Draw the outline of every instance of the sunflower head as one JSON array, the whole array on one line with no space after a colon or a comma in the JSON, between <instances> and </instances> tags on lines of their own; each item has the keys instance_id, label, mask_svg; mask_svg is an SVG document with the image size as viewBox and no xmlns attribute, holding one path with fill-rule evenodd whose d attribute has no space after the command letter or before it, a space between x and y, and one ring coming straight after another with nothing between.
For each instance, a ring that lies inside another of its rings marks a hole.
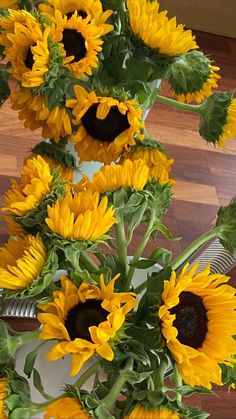
<instances>
[{"instance_id":1,"label":"sunflower head","mask_svg":"<svg viewBox=\"0 0 236 419\"><path fill-rule=\"evenodd\" d=\"M82 404L78 398L72 397L62 397L64 398L60 398L53 402L47 405L46 410L44 414L44 419L49 419L53 418L56 419L61 419L63 416L63 419L88 419L92 418L83 408Z\"/></svg>"},{"instance_id":2,"label":"sunflower head","mask_svg":"<svg viewBox=\"0 0 236 419\"><path fill-rule=\"evenodd\" d=\"M174 419L178 419L181 417L178 413L171 410L165 407L151 408L149 408L145 407L140 404L136 404L132 409L129 414L125 416L125 419Z\"/></svg>"},{"instance_id":3,"label":"sunflower head","mask_svg":"<svg viewBox=\"0 0 236 419\"><path fill-rule=\"evenodd\" d=\"M233 337L236 333L236 302L235 289L226 284L229 278L220 274L211 274L209 265L201 273L196 273L199 264L196 264L189 269L187 263L177 279L176 273L172 272L170 279L165 281L162 296L163 305L158 309L158 316L161 322L162 333L167 346L175 361L179 372L186 384L193 386L202 386L211 389L211 383L222 385L220 364L229 364L235 361L231 358L236 352L236 342Z\"/></svg>"},{"instance_id":4,"label":"sunflower head","mask_svg":"<svg viewBox=\"0 0 236 419\"><path fill-rule=\"evenodd\" d=\"M99 172L95 173L92 181L85 177L79 182L78 187L82 187L89 190L96 191L100 193L105 193L123 188L124 189L130 188L137 191L143 190L148 180L149 173L149 169L144 160L141 159L133 161L126 159L122 164L110 165L105 165L101 167Z\"/></svg>"},{"instance_id":5,"label":"sunflower head","mask_svg":"<svg viewBox=\"0 0 236 419\"><path fill-rule=\"evenodd\" d=\"M31 14L25 11L18 11L17 14L11 10L10 13L3 22L3 32L0 36L0 42L5 48L5 54L12 67L12 73L15 78L21 82L22 86L27 87L36 87L42 85L44 82L45 76L49 70L50 53L48 45L49 28L43 29ZM9 27L14 17L16 18L12 27Z\"/></svg>"},{"instance_id":6,"label":"sunflower head","mask_svg":"<svg viewBox=\"0 0 236 419\"><path fill-rule=\"evenodd\" d=\"M176 96L179 101L189 103L193 101L197 103L201 103L212 94L212 89L218 87L218 82L220 75L216 73L219 71L219 67L213 66L209 58L200 51L192 51L175 58L169 69L169 75L168 80L172 90L172 94Z\"/></svg>"},{"instance_id":7,"label":"sunflower head","mask_svg":"<svg viewBox=\"0 0 236 419\"><path fill-rule=\"evenodd\" d=\"M105 97L97 96L94 90L89 92L79 86L74 87L76 99L67 100L67 106L72 108L72 112L75 119L75 124L80 124L76 133L70 137L71 141L76 142L76 150L81 160L88 161L93 160L103 162L107 164L117 160L122 151L129 149L130 146L135 144L135 134L142 140L143 137L140 131L144 125L141 120L142 116L142 111L135 102L128 100L122 101L109 97Z\"/></svg>"},{"instance_id":8,"label":"sunflower head","mask_svg":"<svg viewBox=\"0 0 236 419\"><path fill-rule=\"evenodd\" d=\"M43 290L47 288L51 285L53 276L58 268L57 257L51 253L50 258L48 252L39 234L35 237L30 235L14 238L10 238L8 242L0 248L0 287L4 289L4 297L20 296L21 298L33 296L41 294Z\"/></svg>"},{"instance_id":9,"label":"sunflower head","mask_svg":"<svg viewBox=\"0 0 236 419\"><path fill-rule=\"evenodd\" d=\"M8 382L6 378L0 378L0 415L1 419L7 419L8 415L7 414L7 408L5 404L5 400L7 396L7 384Z\"/></svg>"},{"instance_id":10,"label":"sunflower head","mask_svg":"<svg viewBox=\"0 0 236 419\"><path fill-rule=\"evenodd\" d=\"M216 92L211 95L201 106L200 111L200 126L199 130L200 134L207 142L211 142L214 144L219 144L220 146L224 146L224 142L233 138L236 134L236 99L233 98L232 92L227 91L225 92Z\"/></svg>"},{"instance_id":11,"label":"sunflower head","mask_svg":"<svg viewBox=\"0 0 236 419\"><path fill-rule=\"evenodd\" d=\"M98 55L102 50L102 46L103 42L101 38L101 34L98 28L93 23L89 23L87 19L84 19L76 12L69 17L66 15L63 16L58 10L55 13L55 23L50 28L50 35L53 41L57 41L60 47L61 53L64 59L64 67L73 72L75 77L80 78L86 75L90 76L94 68L98 67Z\"/></svg>"},{"instance_id":12,"label":"sunflower head","mask_svg":"<svg viewBox=\"0 0 236 419\"><path fill-rule=\"evenodd\" d=\"M55 22L56 12L58 9L62 15L66 15L68 19L76 12L82 19L86 19L89 23L93 23L99 30L102 35L106 34L113 30L113 25L107 24L106 22L113 12L112 10L106 10L104 13L102 3L100 0L67 0L66 2L63 0L48 0L46 4L39 4L39 11L49 19Z\"/></svg>"},{"instance_id":13,"label":"sunflower head","mask_svg":"<svg viewBox=\"0 0 236 419\"><path fill-rule=\"evenodd\" d=\"M165 150L161 144L156 141L149 139L145 139L141 142L137 142L135 146L131 148L129 152L124 152L121 159L122 165L128 159L132 161L135 161L139 159L143 160L149 168L149 175L148 179L151 181L158 181L160 185L167 185L171 186L175 183L174 180L170 179L169 175L172 165L175 160L168 158L167 154Z\"/></svg>"},{"instance_id":14,"label":"sunflower head","mask_svg":"<svg viewBox=\"0 0 236 419\"><path fill-rule=\"evenodd\" d=\"M125 319L128 312L132 310L136 304L135 294L131 293L117 293L114 289L115 282L119 274L106 284L102 274L100 277L100 286L92 285L82 282L78 289L67 277L61 277L61 290L53 292L53 300L46 304L41 304L37 306L45 313L38 314L38 319L42 325L40 336L41 339L55 339L59 341L48 353L47 358L52 361L59 359L68 354L72 354L72 366L71 375L77 374L84 363L95 353L109 361L113 360L114 354L113 349L114 339L118 340L118 334L124 326Z\"/></svg>"},{"instance_id":15,"label":"sunflower head","mask_svg":"<svg viewBox=\"0 0 236 419\"><path fill-rule=\"evenodd\" d=\"M12 9L17 9L18 7L18 0L1 0L0 6L0 10L1 8Z\"/></svg>"},{"instance_id":16,"label":"sunflower head","mask_svg":"<svg viewBox=\"0 0 236 419\"><path fill-rule=\"evenodd\" d=\"M93 192L88 190L88 191L79 192L72 195L69 191L64 198L59 198L53 206L48 206L48 217L45 221L51 232L56 234L64 239L84 241L95 241L102 240L105 235L116 221L113 207L108 208L108 201L106 196L100 200L99 192Z\"/></svg>"},{"instance_id":17,"label":"sunflower head","mask_svg":"<svg viewBox=\"0 0 236 419\"><path fill-rule=\"evenodd\" d=\"M185 53L190 50L198 48L191 30L185 30L182 24L177 25L176 18L168 19L166 11L159 12L159 2L156 0L152 1L146 0L127 0L127 4L129 15L130 26L133 33L137 38L141 39L144 44L152 49L156 50L160 54L169 56L173 56Z\"/></svg>"}]
</instances>

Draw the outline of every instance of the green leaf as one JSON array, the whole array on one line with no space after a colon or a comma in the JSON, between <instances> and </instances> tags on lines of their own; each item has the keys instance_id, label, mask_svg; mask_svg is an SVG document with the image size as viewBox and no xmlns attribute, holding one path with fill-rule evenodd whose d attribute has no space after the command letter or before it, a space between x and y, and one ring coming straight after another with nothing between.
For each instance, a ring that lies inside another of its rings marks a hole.
<instances>
[{"instance_id":1,"label":"green leaf","mask_svg":"<svg viewBox=\"0 0 236 419\"><path fill-rule=\"evenodd\" d=\"M175 390L183 396L185 396L185 397L193 395L195 393L205 394L210 395L215 395L215 394L212 390L202 387L198 387L200 386L193 387L186 385L180 387L175 389Z\"/></svg>"},{"instance_id":2,"label":"green leaf","mask_svg":"<svg viewBox=\"0 0 236 419\"><path fill-rule=\"evenodd\" d=\"M129 336L148 347L150 349L156 348L156 336L155 329L153 328L149 328L145 323L140 326L136 325L133 324L131 327L127 328L126 333Z\"/></svg>"},{"instance_id":3,"label":"green leaf","mask_svg":"<svg viewBox=\"0 0 236 419\"><path fill-rule=\"evenodd\" d=\"M164 396L162 392L157 390L153 390L155 391L148 391L147 396L147 398L150 403L154 408L161 404L163 402L164 398Z\"/></svg>"},{"instance_id":4,"label":"green leaf","mask_svg":"<svg viewBox=\"0 0 236 419\"><path fill-rule=\"evenodd\" d=\"M41 378L39 373L34 367L33 370L33 383L35 387L40 393L41 394L44 396L45 392L44 394L44 388L42 384Z\"/></svg>"},{"instance_id":5,"label":"green leaf","mask_svg":"<svg viewBox=\"0 0 236 419\"><path fill-rule=\"evenodd\" d=\"M164 285L164 280L168 280L170 278L171 272L171 268L168 266L158 272L153 272L149 277L147 283L147 291L150 293L154 293L158 295L162 294Z\"/></svg>"},{"instance_id":6,"label":"green leaf","mask_svg":"<svg viewBox=\"0 0 236 419\"><path fill-rule=\"evenodd\" d=\"M148 259L142 259L131 265L134 266L139 269L146 269L153 266L154 265L158 262L165 265L170 263L172 258L172 253L169 251L163 248L157 248L156 250L155 248Z\"/></svg>"},{"instance_id":7,"label":"green leaf","mask_svg":"<svg viewBox=\"0 0 236 419\"><path fill-rule=\"evenodd\" d=\"M185 415L186 419L207 419L210 415L210 414L199 410L199 409L191 407L188 407L188 408L185 413Z\"/></svg>"},{"instance_id":8,"label":"green leaf","mask_svg":"<svg viewBox=\"0 0 236 419\"><path fill-rule=\"evenodd\" d=\"M31 411L30 409L25 407L26 408L21 407L13 410L14 411L10 413L9 418L10 419L22 419L22 418L26 419L30 419L32 415Z\"/></svg>"},{"instance_id":9,"label":"green leaf","mask_svg":"<svg viewBox=\"0 0 236 419\"><path fill-rule=\"evenodd\" d=\"M181 239L180 237L174 237L174 236L165 225L159 222L153 226L153 231L160 231L168 240L173 241L177 241Z\"/></svg>"},{"instance_id":10,"label":"green leaf","mask_svg":"<svg viewBox=\"0 0 236 419\"><path fill-rule=\"evenodd\" d=\"M37 358L38 349L40 345L32 351L27 354L25 361L24 368L24 372L28 377L29 379L31 376L31 374L35 364L36 356Z\"/></svg>"},{"instance_id":11,"label":"green leaf","mask_svg":"<svg viewBox=\"0 0 236 419\"><path fill-rule=\"evenodd\" d=\"M10 89L8 85L8 83L9 73L5 70L0 68L0 104L1 106L8 97L9 97L10 93Z\"/></svg>"}]
</instances>

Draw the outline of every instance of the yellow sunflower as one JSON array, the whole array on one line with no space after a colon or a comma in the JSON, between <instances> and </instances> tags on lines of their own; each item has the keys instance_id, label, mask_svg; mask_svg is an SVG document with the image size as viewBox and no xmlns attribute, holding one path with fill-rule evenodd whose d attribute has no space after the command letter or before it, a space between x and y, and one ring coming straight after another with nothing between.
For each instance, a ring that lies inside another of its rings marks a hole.
<instances>
[{"instance_id":1,"label":"yellow sunflower","mask_svg":"<svg viewBox=\"0 0 236 419\"><path fill-rule=\"evenodd\" d=\"M122 188L133 188L138 191L143 189L148 181L149 171L148 167L142 159L133 161L126 159L122 165L106 165L101 167L100 171L94 174L92 181L85 177L79 182L78 186L74 185L76 190L85 189L100 192L100 193Z\"/></svg>"},{"instance_id":2,"label":"yellow sunflower","mask_svg":"<svg viewBox=\"0 0 236 419\"><path fill-rule=\"evenodd\" d=\"M101 239L108 231L116 221L116 218L113 216L115 211L114 207L107 208L108 202L107 197L104 197L99 203L99 192L84 191L73 194L73 196L68 192L64 198L59 198L53 206L48 206L48 217L45 221L51 231L66 239L72 239L88 241L95 241Z\"/></svg>"},{"instance_id":3,"label":"yellow sunflower","mask_svg":"<svg viewBox=\"0 0 236 419\"><path fill-rule=\"evenodd\" d=\"M84 19L88 18L89 22L94 23L99 29L102 35L104 35L113 30L113 25L105 23L114 11L108 10L103 12L102 4L100 0L67 0L66 2L63 0L48 0L46 4L40 4L39 8L42 14L46 15L51 20L55 21L55 14L56 10L60 11L62 15L66 15L68 19L72 16L75 11Z\"/></svg>"},{"instance_id":4,"label":"yellow sunflower","mask_svg":"<svg viewBox=\"0 0 236 419\"><path fill-rule=\"evenodd\" d=\"M134 136L137 135L141 140L143 137L139 131L145 125L141 120L142 116L142 112L137 103L127 100L123 102L111 97L98 97L94 91L89 92L80 86L75 86L74 88L76 99L71 99L66 102L67 106L73 109L72 112L75 118L75 123L80 125L77 131L69 140L76 142L76 150L82 160L89 161L95 160L108 164L116 160L120 155L122 151L127 150L130 146L135 144Z\"/></svg>"},{"instance_id":5,"label":"yellow sunflower","mask_svg":"<svg viewBox=\"0 0 236 419\"><path fill-rule=\"evenodd\" d=\"M143 43L151 48L158 50L159 53L169 56L173 56L185 53L190 50L198 48L191 30L184 30L184 25L177 25L175 17L171 19L167 19L167 11L159 12L159 4L157 0L152 1L146 0L127 0L127 5L129 13L130 26L135 36L141 39Z\"/></svg>"},{"instance_id":6,"label":"yellow sunflower","mask_svg":"<svg viewBox=\"0 0 236 419\"><path fill-rule=\"evenodd\" d=\"M71 167L67 167L63 166L58 162L57 163L54 159L44 155L42 155L43 158L45 162L49 165L51 172L56 171L63 180L69 183L72 183L74 175L74 171ZM36 157L37 157L37 154L33 153L31 154L31 158Z\"/></svg>"},{"instance_id":7,"label":"yellow sunflower","mask_svg":"<svg viewBox=\"0 0 236 419\"><path fill-rule=\"evenodd\" d=\"M35 237L31 235L28 235L24 237L19 237L16 239L9 239L8 243L0 248L0 287L11 290L19 290L28 288L37 278L41 273L46 263L47 257L47 251L39 234Z\"/></svg>"},{"instance_id":8,"label":"yellow sunflower","mask_svg":"<svg viewBox=\"0 0 236 419\"><path fill-rule=\"evenodd\" d=\"M17 223L10 215L6 215L2 217L7 224L7 230L9 235L12 236L21 236L26 234L26 232L19 223Z\"/></svg>"},{"instance_id":9,"label":"yellow sunflower","mask_svg":"<svg viewBox=\"0 0 236 419\"><path fill-rule=\"evenodd\" d=\"M220 69L220 68L216 66L210 66L210 69L209 76L206 82L204 82L201 89L195 92L188 93L184 94L176 94L172 89L172 94L177 97L177 101L183 102L190 103L194 101L199 104L201 103L208 97L212 94L212 89L217 88L218 86L218 80L222 77L217 73Z\"/></svg>"},{"instance_id":10,"label":"yellow sunflower","mask_svg":"<svg viewBox=\"0 0 236 419\"><path fill-rule=\"evenodd\" d=\"M52 139L57 143L61 138L71 134L72 132L70 117L65 107L56 106L50 110L47 105L45 97L39 95L33 96L29 89L21 89L12 93L10 96L11 105L12 109L19 111L19 119L24 121L24 127L33 130L42 128L42 137Z\"/></svg>"},{"instance_id":11,"label":"yellow sunflower","mask_svg":"<svg viewBox=\"0 0 236 419\"><path fill-rule=\"evenodd\" d=\"M15 8L14 9L18 7L18 0L1 0L0 4L0 8L7 8L11 9Z\"/></svg>"},{"instance_id":12,"label":"yellow sunflower","mask_svg":"<svg viewBox=\"0 0 236 419\"><path fill-rule=\"evenodd\" d=\"M7 395L7 379L5 378L0 378L0 419L7 419L8 416L7 415L5 412L5 404L4 402Z\"/></svg>"},{"instance_id":13,"label":"yellow sunflower","mask_svg":"<svg viewBox=\"0 0 236 419\"><path fill-rule=\"evenodd\" d=\"M5 193L5 204L1 210L20 216L21 216L34 209L38 203L39 203L51 192L53 179L49 166L40 155L36 158L28 159L22 170L21 177L21 183L17 183L17 180L12 180L12 188Z\"/></svg>"},{"instance_id":14,"label":"yellow sunflower","mask_svg":"<svg viewBox=\"0 0 236 419\"><path fill-rule=\"evenodd\" d=\"M114 292L114 284L119 275L117 275L105 286L103 274L100 277L100 287L83 282L78 289L66 276L61 276L61 284L62 290L53 293L53 300L47 304L39 304L38 307L45 312L37 315L37 317L42 326L39 338L48 340L51 339L60 341L47 353L47 359L51 361L57 360L68 354L72 354L72 366L71 375L76 375L87 360L95 353L109 361L113 361L114 355L112 348L112 341L125 322L126 314L134 308L136 304L135 293L118 293Z\"/></svg>"},{"instance_id":15,"label":"yellow sunflower","mask_svg":"<svg viewBox=\"0 0 236 419\"><path fill-rule=\"evenodd\" d=\"M69 19L66 15L63 16L57 9L55 12L55 24L52 25L50 29L50 34L53 40L57 41L61 49L61 54L64 58L64 66L74 73L74 74L78 79L86 75L90 76L94 68L98 67L98 55L102 50L101 46L104 42L100 39L101 35L99 30L95 25L80 17L76 11Z\"/></svg>"},{"instance_id":16,"label":"yellow sunflower","mask_svg":"<svg viewBox=\"0 0 236 419\"><path fill-rule=\"evenodd\" d=\"M207 100L203 104L199 106L200 116L200 122L199 133L207 142L211 142L220 146L223 147L225 142L232 139L236 136L236 100L233 96L233 92L229 91L223 92L216 92L209 96Z\"/></svg>"},{"instance_id":17,"label":"yellow sunflower","mask_svg":"<svg viewBox=\"0 0 236 419\"><path fill-rule=\"evenodd\" d=\"M46 413L44 415L44 419L80 419L88 419L93 417L86 412L85 412L81 403L79 399L72 397L65 397L57 400L47 405L46 409Z\"/></svg>"},{"instance_id":18,"label":"yellow sunflower","mask_svg":"<svg viewBox=\"0 0 236 419\"><path fill-rule=\"evenodd\" d=\"M12 66L12 73L15 78L21 82L22 86L27 87L34 87L39 86L44 83L44 78L49 69L48 68L50 54L48 46L49 27L43 31L41 26L30 13L20 11L17 13L10 10L10 15L3 20L2 28L3 32L0 38L0 42L5 48L5 53L6 57ZM13 25L12 22L12 18L16 18Z\"/></svg>"},{"instance_id":19,"label":"yellow sunflower","mask_svg":"<svg viewBox=\"0 0 236 419\"><path fill-rule=\"evenodd\" d=\"M202 386L211 389L211 383L222 385L220 364L228 364L234 362L232 355L236 353L236 342L233 337L236 333L236 300L235 289L226 284L229 278L220 274L210 274L210 265L196 275L197 263L189 269L187 263L177 279L176 272L172 272L170 279L164 282L164 290L162 294L163 305L159 309L158 315L162 325L162 333L166 341L166 345L174 358L179 372L186 384L193 386Z\"/></svg>"},{"instance_id":20,"label":"yellow sunflower","mask_svg":"<svg viewBox=\"0 0 236 419\"><path fill-rule=\"evenodd\" d=\"M125 416L125 419L179 419L180 415L176 412L174 412L165 407L155 408L151 409L147 409L138 404L134 407L134 408L129 414Z\"/></svg>"},{"instance_id":21,"label":"yellow sunflower","mask_svg":"<svg viewBox=\"0 0 236 419\"><path fill-rule=\"evenodd\" d=\"M156 180L162 185L172 185L176 182L172 179L170 179L169 174L171 170L171 167L174 161L173 159L169 159L165 153L153 144L154 145L146 146L145 144L134 148L129 152L123 153L121 161L123 165L127 159L134 161L141 159L144 161L149 168L149 180Z\"/></svg>"}]
</instances>

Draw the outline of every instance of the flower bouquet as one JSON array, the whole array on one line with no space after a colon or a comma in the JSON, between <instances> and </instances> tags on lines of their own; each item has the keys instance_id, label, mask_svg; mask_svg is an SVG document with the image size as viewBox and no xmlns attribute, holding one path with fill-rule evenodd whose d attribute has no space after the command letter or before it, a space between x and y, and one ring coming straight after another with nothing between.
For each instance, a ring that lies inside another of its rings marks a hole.
<instances>
[{"instance_id":1,"label":"flower bouquet","mask_svg":"<svg viewBox=\"0 0 236 419\"><path fill-rule=\"evenodd\" d=\"M33 332L14 332L5 321L0 320L0 417L15 419L36 417L69 419L73 418L126 419L172 418L205 419L209 414L184 404L183 398L196 392L213 394L212 384L233 387L236 380L235 360L236 348L236 302L235 289L227 284L229 278L220 272L212 274L209 264L202 270L187 263L189 256L204 243L216 236L229 252L236 254L236 200L219 210L214 227L196 240L174 260L168 248L168 241L176 239L161 220L171 204L173 179L169 176L173 161L162 143L150 137L145 126L143 115L156 102L199 114L200 134L206 142L221 146L236 134L236 102L232 92L213 92L219 78L219 68L200 50L192 33L160 10L158 0L44 0L0 0L0 103L8 99L28 130L42 129L42 139L26 158L19 182L13 179L11 188L6 192L2 209L10 237L0 250L0 286L2 290L1 308L5 307L10 299L33 300L39 327ZM74 378L73 384L62 383L61 393L54 397L45 392L40 374L35 365L40 348L50 341L50 346L45 362L57 366L58 359L71 358L71 367L67 374ZM35 347L25 358L24 373L15 370L16 351L33 339ZM148 258L141 258L150 238L156 239L160 233L166 237L167 249L156 246ZM90 178L80 173L80 162L101 162L101 169ZM128 247L142 223L144 231L132 257L128 257ZM34 385L43 398L41 404L31 400L29 380L32 376ZM173 98L162 96L158 80L168 80ZM136 283L136 271L143 273L141 283ZM80 175L80 180L75 183L75 174ZM92 388L86 385L92 378Z\"/></svg>"}]
</instances>

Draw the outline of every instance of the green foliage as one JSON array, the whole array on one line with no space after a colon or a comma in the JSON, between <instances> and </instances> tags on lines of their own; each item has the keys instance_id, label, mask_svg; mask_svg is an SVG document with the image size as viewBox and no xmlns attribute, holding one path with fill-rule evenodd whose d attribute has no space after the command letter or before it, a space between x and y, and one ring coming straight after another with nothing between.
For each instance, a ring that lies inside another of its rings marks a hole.
<instances>
[{"instance_id":1,"label":"green foliage","mask_svg":"<svg viewBox=\"0 0 236 419\"><path fill-rule=\"evenodd\" d=\"M172 254L169 250L162 248L156 248L158 249L154 249L149 257L150 258L145 259L145 258L139 260L131 265L139 269L147 269L153 266L157 263L162 263L160 264L166 265L170 264L172 258Z\"/></svg>"},{"instance_id":2,"label":"green foliage","mask_svg":"<svg viewBox=\"0 0 236 419\"><path fill-rule=\"evenodd\" d=\"M37 144L32 150L33 153L48 157L52 159L63 167L66 168L70 168L74 170L78 170L75 157L65 149L67 142L68 141L64 138L58 143L57 144L49 140L43 141Z\"/></svg>"},{"instance_id":3,"label":"green foliage","mask_svg":"<svg viewBox=\"0 0 236 419\"><path fill-rule=\"evenodd\" d=\"M223 364L220 365L222 372L222 380L223 384L226 384L230 389L231 387L234 389L236 385L236 364L232 362L232 366Z\"/></svg>"}]
</instances>

